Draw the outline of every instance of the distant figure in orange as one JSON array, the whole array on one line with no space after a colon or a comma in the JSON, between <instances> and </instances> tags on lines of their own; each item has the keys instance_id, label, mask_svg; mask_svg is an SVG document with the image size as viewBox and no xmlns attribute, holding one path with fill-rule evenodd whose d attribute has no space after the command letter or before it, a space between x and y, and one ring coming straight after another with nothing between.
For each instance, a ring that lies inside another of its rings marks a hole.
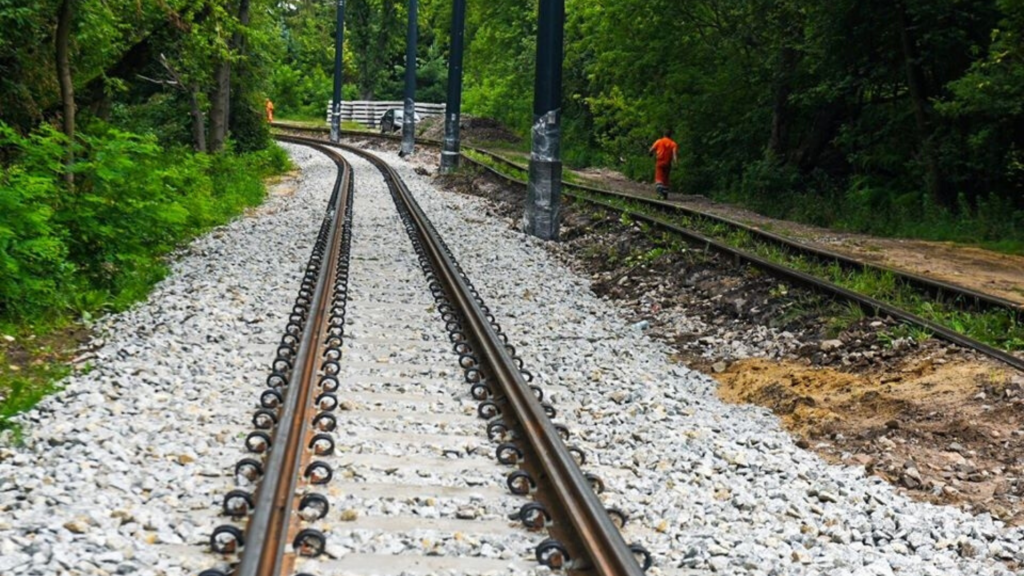
<instances>
[{"instance_id":1,"label":"distant figure in orange","mask_svg":"<svg viewBox=\"0 0 1024 576\"><path fill-rule=\"evenodd\" d=\"M265 102L266 117L268 122L273 122L274 118L273 119L274 105L268 97Z\"/></svg>"},{"instance_id":2,"label":"distant figure in orange","mask_svg":"<svg viewBox=\"0 0 1024 576\"><path fill-rule=\"evenodd\" d=\"M659 198L667 199L670 188L670 176L672 167L678 162L677 151L678 153L678 145L671 138L673 133L671 129L666 129L663 133L663 137L655 142L649 149L649 153L656 157L655 176L656 191Z\"/></svg>"}]
</instances>

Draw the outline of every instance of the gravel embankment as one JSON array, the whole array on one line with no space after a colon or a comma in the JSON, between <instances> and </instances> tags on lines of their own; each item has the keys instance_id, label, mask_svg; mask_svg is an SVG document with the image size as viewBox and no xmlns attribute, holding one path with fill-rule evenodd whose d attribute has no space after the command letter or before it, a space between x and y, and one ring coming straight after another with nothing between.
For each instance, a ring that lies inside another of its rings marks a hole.
<instances>
[{"instance_id":1,"label":"gravel embankment","mask_svg":"<svg viewBox=\"0 0 1024 576\"><path fill-rule=\"evenodd\" d=\"M480 200L438 192L394 155L383 154L396 164L531 369L548 392L592 464L608 485L607 501L632 513L626 539L641 542L656 555L656 572L677 573L710 569L722 574L923 575L990 575L1011 573L1007 563L1024 562L1021 530L1007 530L989 518L909 501L860 469L830 466L797 446L765 409L725 405L715 398L713 380L668 361L668 349L627 326L614 306L593 296L585 281L556 262L541 243L509 230L504 222L483 218ZM271 198L255 217L241 219L198 240L186 251L148 301L103 322L104 339L91 372L68 379L62 390L24 416L24 445L0 444L0 574L191 574L216 565L205 544L212 528L223 521L216 513L221 497L234 485L231 470L239 456L255 400L292 301L334 179L334 165L323 156L299 147L288 147L304 170L297 194ZM493 548L493 558L508 563L531 553ZM355 471L380 479L372 464L362 461L352 454ZM404 506L382 502L358 512L367 516ZM330 545L351 550L370 541L359 538ZM369 553L393 550L382 535ZM369 503L349 500L332 514Z\"/></svg>"},{"instance_id":2,"label":"gravel embankment","mask_svg":"<svg viewBox=\"0 0 1024 576\"><path fill-rule=\"evenodd\" d=\"M614 305L593 296L586 281L559 264L538 242L508 229L507 222L481 217L483 205L480 199L440 192L393 154L380 153L395 164L468 273L542 385L557 385L552 399L601 473L608 470L609 501L631 512L634 519L626 534L654 551L659 569L694 568L729 574L789 574L868 575L908 574L969 576L1013 573L1008 567L1024 561L1021 529L1009 530L986 515L972 516L957 510L909 501L880 479L866 476L862 468L832 466L797 446L768 411L757 407L726 405L716 398L714 380L669 361L669 348L650 339L621 320Z\"/></svg>"},{"instance_id":3,"label":"gravel embankment","mask_svg":"<svg viewBox=\"0 0 1024 576\"><path fill-rule=\"evenodd\" d=\"M93 371L66 379L62 389L22 417L24 445L12 445L10 434L0 442L0 574L106 574L185 575L215 566L206 544L213 527L225 520L216 515L222 496L233 487L232 468L239 457L255 401L293 301L336 175L335 164L323 156L300 147L287 147L303 169L297 192L274 195L252 215L235 221L195 241L173 265L170 276L158 285L147 301L101 322L103 345L95 352Z\"/></svg>"}]
</instances>

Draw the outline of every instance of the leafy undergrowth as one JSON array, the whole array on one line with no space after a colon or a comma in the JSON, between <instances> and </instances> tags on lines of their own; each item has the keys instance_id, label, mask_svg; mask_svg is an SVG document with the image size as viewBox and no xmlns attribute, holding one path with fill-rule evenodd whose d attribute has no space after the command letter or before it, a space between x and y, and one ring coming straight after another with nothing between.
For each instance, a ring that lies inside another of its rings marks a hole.
<instances>
[{"instance_id":1,"label":"leafy undergrowth","mask_svg":"<svg viewBox=\"0 0 1024 576\"><path fill-rule=\"evenodd\" d=\"M101 314L120 311L146 297L153 285L165 276L167 254L202 232L231 220L248 208L261 203L265 195L264 177L286 171L291 166L285 151L275 146L252 153L196 154L184 148L163 148L153 136L135 134L100 125L75 138L72 186L63 177L67 138L46 125L26 137L0 123L0 225L0 430L10 426L10 416L28 408L53 389L54 382L70 372L67 363L82 340L82 325Z\"/></svg>"}]
</instances>

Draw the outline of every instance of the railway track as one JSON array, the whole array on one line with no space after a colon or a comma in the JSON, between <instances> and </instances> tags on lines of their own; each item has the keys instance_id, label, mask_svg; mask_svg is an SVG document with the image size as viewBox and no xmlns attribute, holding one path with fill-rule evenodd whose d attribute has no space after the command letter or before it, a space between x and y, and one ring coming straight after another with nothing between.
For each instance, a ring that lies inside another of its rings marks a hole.
<instances>
[{"instance_id":1,"label":"railway track","mask_svg":"<svg viewBox=\"0 0 1024 576\"><path fill-rule=\"evenodd\" d=\"M600 575L640 575L654 560L642 546L626 544L621 529L628 519L622 511L606 508L597 494L603 487L601 477L582 471L587 455L571 445L569 429L554 422L558 410L547 402L494 318L396 172L373 155L341 146L369 162L387 184L391 199L359 191L351 164L336 150L306 139L281 138L316 149L334 159L340 172L289 321L252 421L255 428L244 440L250 454L235 466L239 487L223 496L222 513L235 519L214 529L209 544L221 563L201 576L290 574L527 573L552 569Z\"/></svg>"},{"instance_id":2,"label":"railway track","mask_svg":"<svg viewBox=\"0 0 1024 576\"><path fill-rule=\"evenodd\" d=\"M856 305L869 314L890 316L903 322L930 331L937 338L978 352L1014 368L1024 371L1024 358L965 335L945 325L910 312L890 303L863 294L740 248L678 223L674 218L680 214L744 232L760 241L769 243L822 263L833 263L846 269L868 270L888 275L930 297L966 310L993 310L1008 314L1013 323L1024 323L1024 310L1014 302L962 287L920 276L855 260L846 256L805 244L725 218L698 211L672 203L629 194L563 182L564 194L574 199L620 213L678 235L690 242L734 260L738 264L750 265L790 282ZM463 153L464 160L510 184L525 187L526 182ZM522 173L524 167L500 155L484 150L466 148L489 159L494 163ZM346 131L345 136L391 139L388 135ZM285 129L308 133L321 134L322 130L284 125ZM626 207L623 202L633 203L646 208ZM423 144L440 145L427 139Z\"/></svg>"}]
</instances>

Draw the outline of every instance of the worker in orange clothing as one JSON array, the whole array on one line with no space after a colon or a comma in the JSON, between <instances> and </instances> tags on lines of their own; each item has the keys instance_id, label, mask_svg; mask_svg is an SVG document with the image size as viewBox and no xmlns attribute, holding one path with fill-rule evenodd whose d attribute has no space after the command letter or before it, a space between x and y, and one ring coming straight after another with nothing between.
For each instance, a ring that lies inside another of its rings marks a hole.
<instances>
[{"instance_id":1,"label":"worker in orange clothing","mask_svg":"<svg viewBox=\"0 0 1024 576\"><path fill-rule=\"evenodd\" d=\"M678 162L678 144L671 139L673 133L671 129L666 129L663 133L663 137L655 142L649 149L649 153L656 157L655 176L655 180L657 195L663 199L667 199L670 188L670 176L672 167Z\"/></svg>"},{"instance_id":2,"label":"worker in orange clothing","mask_svg":"<svg viewBox=\"0 0 1024 576\"><path fill-rule=\"evenodd\" d=\"M268 97L265 102L266 118L268 122L273 122L274 105Z\"/></svg>"}]
</instances>

